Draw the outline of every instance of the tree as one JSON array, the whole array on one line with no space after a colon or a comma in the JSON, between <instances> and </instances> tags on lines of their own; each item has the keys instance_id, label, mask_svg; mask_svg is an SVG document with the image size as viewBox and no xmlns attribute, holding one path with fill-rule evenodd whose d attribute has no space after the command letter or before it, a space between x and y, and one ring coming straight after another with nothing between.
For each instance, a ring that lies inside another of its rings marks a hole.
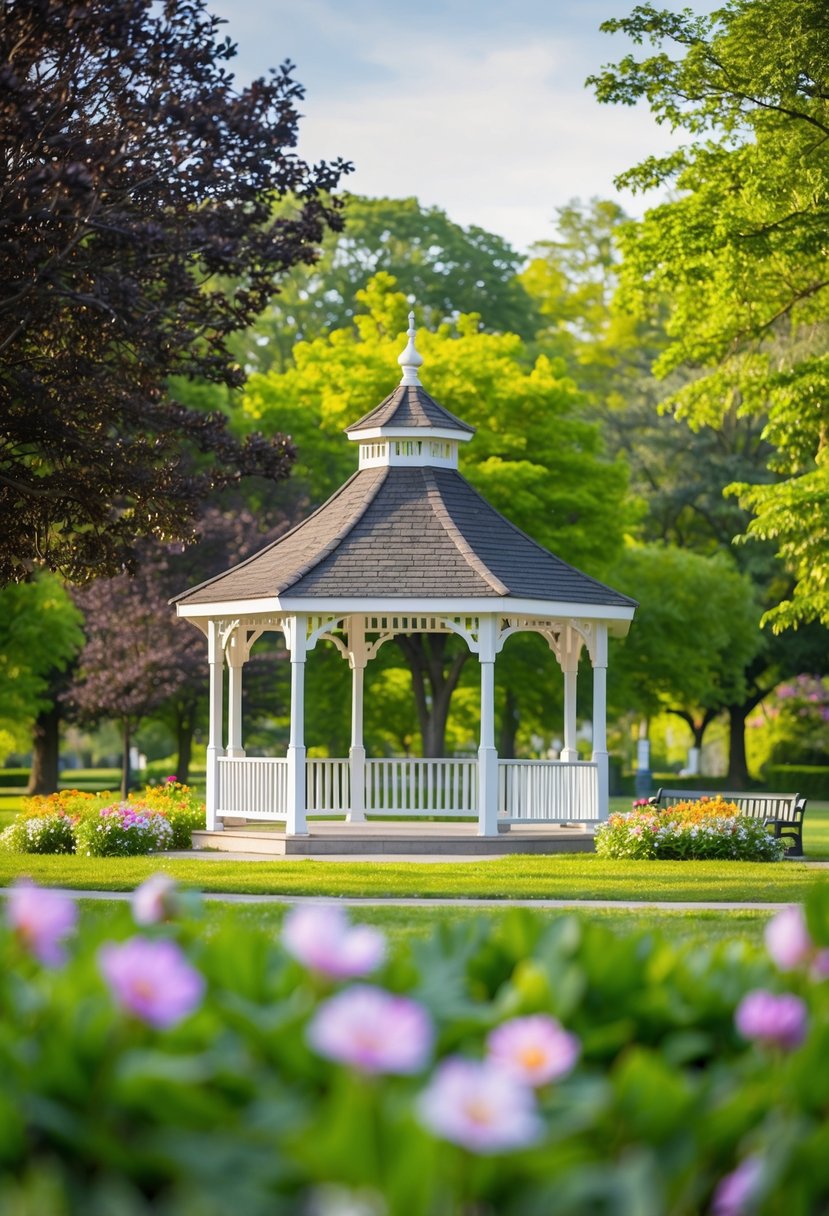
<instances>
[{"instance_id":1,"label":"tree","mask_svg":"<svg viewBox=\"0 0 829 1216\"><path fill-rule=\"evenodd\" d=\"M43 575L25 584L0 589L0 720L18 741L34 728L33 762L29 793L40 793L47 784L57 789L57 755L45 754L39 745L45 719L54 714L53 683L56 677L62 678L83 644L82 616L55 576Z\"/></svg>"},{"instance_id":2,"label":"tree","mask_svg":"<svg viewBox=\"0 0 829 1216\"><path fill-rule=\"evenodd\" d=\"M829 277L826 273L825 235L829 218L829 61L823 0L730 0L711 14L673 13L642 4L628 18L606 22L603 29L627 33L637 44L652 43L658 52L641 60L630 54L591 80L601 101L632 104L646 97L658 121L689 131L692 142L664 157L649 157L619 180L635 188L671 184L680 192L623 233L623 288L629 306L642 312L658 300L666 307L669 344L656 366L663 376L684 365L696 370L692 379L668 396L667 407L694 427L719 425L730 412L768 418L763 435L774 448L775 481L736 481L733 490L753 515L747 535L773 541L794 576L793 590L765 614L775 631L816 619L829 624L829 474L827 470Z\"/></svg>"},{"instance_id":3,"label":"tree","mask_svg":"<svg viewBox=\"0 0 829 1216\"><path fill-rule=\"evenodd\" d=\"M627 638L616 648L609 674L611 697L619 709L633 709L646 719L665 709L681 718L691 729L696 747L701 748L705 729L718 714L746 696L746 669L764 644L758 626L760 611L751 582L738 572L725 554L707 557L672 547L648 545L626 548L613 573L613 584L639 600L636 620Z\"/></svg>"},{"instance_id":4,"label":"tree","mask_svg":"<svg viewBox=\"0 0 829 1216\"><path fill-rule=\"evenodd\" d=\"M341 161L309 167L295 153L301 90L289 65L239 91L226 67L236 53L201 0L155 5L149 0L7 0L0 25L0 227L0 358L0 583L24 579L37 567L49 567L76 581L132 565L136 538L190 539L194 520L209 493L253 472L274 478L286 475L292 450L281 434L236 441L222 414L188 409L169 395L168 379L175 375L233 387L244 379L228 344L268 303L289 266L314 260L316 242L342 219L329 193L346 167ZM278 215L273 217L274 199L288 199Z\"/></svg>"},{"instance_id":5,"label":"tree","mask_svg":"<svg viewBox=\"0 0 829 1216\"><path fill-rule=\"evenodd\" d=\"M236 346L241 360L251 369L266 372L273 366L282 372L292 363L294 347L300 341L309 341L350 325L360 308L357 295L373 275L382 270L395 278L401 291L418 307L424 323L431 329L464 313L477 313L486 331L513 332L529 340L539 324L535 305L517 275L523 258L501 237L477 227L456 225L439 207L424 207L415 199L368 198L345 193L343 197L345 229L329 231L323 239L320 259L312 266L295 266L285 278L279 295Z\"/></svg>"},{"instance_id":6,"label":"tree","mask_svg":"<svg viewBox=\"0 0 829 1216\"><path fill-rule=\"evenodd\" d=\"M461 455L462 472L494 506L560 557L599 575L619 551L626 519L624 504L626 473L623 463L605 460L597 427L580 416L583 400L561 364L541 355L533 361L519 335L481 333L476 316L462 317L432 333L421 330L417 342L424 359L423 379L430 393L456 415L478 427L478 434ZM356 315L354 326L296 346L293 366L250 377L242 405L251 425L268 430L279 425L289 427L298 451L296 470L313 504L324 500L355 470L356 452L344 439L341 430L377 404L399 379L398 355L404 344L408 301L389 275L377 274L357 297L365 312ZM425 755L442 755L451 699L470 653L458 637L418 635L397 639L412 674Z\"/></svg>"}]
</instances>

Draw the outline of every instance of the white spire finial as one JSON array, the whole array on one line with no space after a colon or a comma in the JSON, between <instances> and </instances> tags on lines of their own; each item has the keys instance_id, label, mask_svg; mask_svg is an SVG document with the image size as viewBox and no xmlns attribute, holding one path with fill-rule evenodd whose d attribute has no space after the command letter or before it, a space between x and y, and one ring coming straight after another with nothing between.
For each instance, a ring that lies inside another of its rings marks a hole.
<instances>
[{"instance_id":1,"label":"white spire finial","mask_svg":"<svg viewBox=\"0 0 829 1216\"><path fill-rule=\"evenodd\" d=\"M418 368L423 364L423 359L415 347L415 338L416 332L414 311L408 313L409 327L407 331L408 339L407 346L397 359L404 372L401 381L401 385L421 385L418 375Z\"/></svg>"}]
</instances>

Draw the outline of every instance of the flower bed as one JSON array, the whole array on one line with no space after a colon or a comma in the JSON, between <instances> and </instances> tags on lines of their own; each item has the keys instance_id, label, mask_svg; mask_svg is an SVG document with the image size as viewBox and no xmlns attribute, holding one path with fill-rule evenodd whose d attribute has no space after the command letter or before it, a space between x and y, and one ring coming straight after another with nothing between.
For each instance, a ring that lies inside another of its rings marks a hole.
<instances>
[{"instance_id":1,"label":"flower bed","mask_svg":"<svg viewBox=\"0 0 829 1216\"><path fill-rule=\"evenodd\" d=\"M0 849L19 853L80 853L89 856L132 856L167 849L185 849L190 847L192 831L205 825L204 805L189 787L171 781L160 787L151 787L131 795L127 802L116 802L112 793L90 794L74 790L27 799L24 808L12 824L0 834Z\"/></svg>"},{"instance_id":2,"label":"flower bed","mask_svg":"<svg viewBox=\"0 0 829 1216\"><path fill-rule=\"evenodd\" d=\"M732 943L709 949L675 947L658 933L620 938L603 925L565 917L551 922L516 908L494 928L487 922L446 925L431 941L392 948L377 928L352 925L338 905L305 905L288 914L281 941L230 916L206 934L171 881L160 874L134 893L132 924L125 909L77 934L75 907L65 895L22 883L10 893L0 944L0 1066L4 1080L0 1103L0 1212L128 1212L327 1216L346 1213L376 1216L583 1216L588 1212L672 1216L827 1211L825 1058L829 1045L829 894L825 885L769 923L765 953Z\"/></svg>"},{"instance_id":3,"label":"flower bed","mask_svg":"<svg viewBox=\"0 0 829 1216\"><path fill-rule=\"evenodd\" d=\"M785 855L785 842L773 837L761 821L741 816L736 805L718 797L678 804L666 811L641 806L630 812L613 814L597 830L595 840L597 855L615 858L677 860L736 860L758 862L782 860Z\"/></svg>"}]
</instances>

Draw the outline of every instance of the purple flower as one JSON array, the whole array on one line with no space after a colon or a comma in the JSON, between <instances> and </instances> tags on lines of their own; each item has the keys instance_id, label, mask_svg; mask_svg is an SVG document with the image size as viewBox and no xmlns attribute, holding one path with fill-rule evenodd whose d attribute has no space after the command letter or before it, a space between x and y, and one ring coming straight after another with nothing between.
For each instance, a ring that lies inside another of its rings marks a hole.
<instances>
[{"instance_id":1,"label":"purple flower","mask_svg":"<svg viewBox=\"0 0 829 1216\"><path fill-rule=\"evenodd\" d=\"M285 919L281 940L287 951L309 969L333 979L348 979L369 974L382 963L386 952L386 939L379 930L363 925L351 926L343 909L334 904L311 904L297 906Z\"/></svg>"},{"instance_id":2,"label":"purple flower","mask_svg":"<svg viewBox=\"0 0 829 1216\"><path fill-rule=\"evenodd\" d=\"M307 1041L318 1054L370 1074L413 1074L424 1068L431 1054L434 1034L430 1016L422 1005L406 997L398 996L368 985L356 985L337 994L319 1006L307 1028Z\"/></svg>"},{"instance_id":3,"label":"purple flower","mask_svg":"<svg viewBox=\"0 0 829 1216\"><path fill-rule=\"evenodd\" d=\"M762 1176L762 1163L759 1157L750 1156L744 1159L733 1172L722 1178L715 1191L712 1203L712 1216L746 1216L752 1209L754 1202L758 1197L759 1184Z\"/></svg>"},{"instance_id":4,"label":"purple flower","mask_svg":"<svg viewBox=\"0 0 829 1216\"><path fill-rule=\"evenodd\" d=\"M28 951L42 963L50 966L62 964L66 955L61 942L74 931L77 920L77 908L71 897L61 892L40 888L29 879L16 881L10 888L7 903L7 918L9 925Z\"/></svg>"},{"instance_id":5,"label":"purple flower","mask_svg":"<svg viewBox=\"0 0 829 1216\"><path fill-rule=\"evenodd\" d=\"M510 1074L514 1079L534 1087L542 1085L566 1075L575 1066L580 1054L580 1044L578 1038L564 1029L558 1021L546 1015L541 1014L513 1019L492 1030L487 1040L488 1058Z\"/></svg>"},{"instance_id":6,"label":"purple flower","mask_svg":"<svg viewBox=\"0 0 829 1216\"><path fill-rule=\"evenodd\" d=\"M795 1049L805 1038L807 1027L807 1007L799 997L791 994L777 994L764 990L755 990L748 993L738 1005L735 1015L735 1024L740 1034L747 1039L752 1039L768 1046L778 1046L784 1049Z\"/></svg>"},{"instance_id":7,"label":"purple flower","mask_svg":"<svg viewBox=\"0 0 829 1216\"><path fill-rule=\"evenodd\" d=\"M173 879L162 873L155 873L134 891L131 900L133 919L137 925L144 926L160 923L175 914L177 885Z\"/></svg>"},{"instance_id":8,"label":"purple flower","mask_svg":"<svg viewBox=\"0 0 829 1216\"><path fill-rule=\"evenodd\" d=\"M532 1090L493 1062L471 1060L455 1057L442 1062L418 1102L419 1120L435 1135L479 1154L489 1154L521 1149L535 1143L543 1134L543 1124L538 1114Z\"/></svg>"},{"instance_id":9,"label":"purple flower","mask_svg":"<svg viewBox=\"0 0 829 1216\"><path fill-rule=\"evenodd\" d=\"M765 927L765 942L769 953L778 968L783 971L793 970L807 963L812 957L815 949L807 927L802 907L798 905L792 905L779 912Z\"/></svg>"},{"instance_id":10,"label":"purple flower","mask_svg":"<svg viewBox=\"0 0 829 1216\"><path fill-rule=\"evenodd\" d=\"M164 1029L175 1025L195 1010L202 1000L205 984L203 977L190 963L178 945L169 941L153 941L140 937L134 937L121 944L105 943L98 955L100 970L117 1004L122 1008L155 1028Z\"/></svg>"}]
</instances>

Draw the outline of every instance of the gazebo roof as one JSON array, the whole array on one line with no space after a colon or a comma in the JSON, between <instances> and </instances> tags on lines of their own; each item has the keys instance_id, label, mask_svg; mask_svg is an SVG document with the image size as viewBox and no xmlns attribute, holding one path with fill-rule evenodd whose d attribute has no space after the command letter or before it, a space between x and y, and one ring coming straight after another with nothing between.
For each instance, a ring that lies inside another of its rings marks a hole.
<instances>
[{"instance_id":1,"label":"gazebo roof","mask_svg":"<svg viewBox=\"0 0 829 1216\"><path fill-rule=\"evenodd\" d=\"M459 419L430 396L421 385L409 385L400 383L388 397L357 421L346 428L346 435L377 428L428 428L459 432L459 436L470 436L475 433L475 428Z\"/></svg>"},{"instance_id":2,"label":"gazebo roof","mask_svg":"<svg viewBox=\"0 0 829 1216\"><path fill-rule=\"evenodd\" d=\"M179 605L263 599L288 594L290 598L496 598L503 597L633 608L636 602L575 569L535 542L492 507L456 470L430 467L384 467L361 469L309 518L251 558L176 598Z\"/></svg>"},{"instance_id":3,"label":"gazebo roof","mask_svg":"<svg viewBox=\"0 0 829 1216\"><path fill-rule=\"evenodd\" d=\"M349 437L360 441L360 468L327 502L294 529L242 563L183 593L174 600L181 615L200 615L226 605L248 604L251 612L258 601L308 602L363 601L368 614L379 601L394 601L419 611L430 601L480 602L496 611L498 601L530 602L542 616L546 610L566 608L624 622L631 618L637 603L569 565L525 534L488 503L457 471L457 443L467 441L475 431L426 394L416 374L422 360L414 345L414 317L410 314L409 345L400 357L404 380L382 403L348 428Z\"/></svg>"}]
</instances>

